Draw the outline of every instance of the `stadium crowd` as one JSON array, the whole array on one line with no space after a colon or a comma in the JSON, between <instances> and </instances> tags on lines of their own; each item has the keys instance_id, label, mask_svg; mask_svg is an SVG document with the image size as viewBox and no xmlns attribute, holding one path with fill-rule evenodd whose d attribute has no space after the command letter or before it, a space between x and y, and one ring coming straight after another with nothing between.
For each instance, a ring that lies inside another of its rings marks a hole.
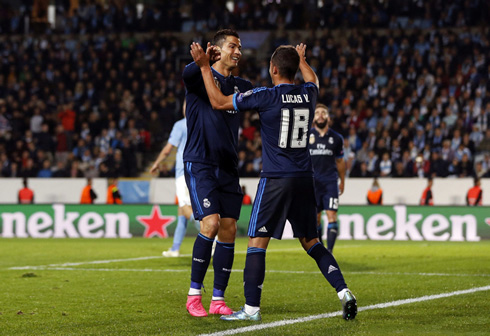
<instances>
[{"instance_id":1,"label":"stadium crowd","mask_svg":"<svg viewBox=\"0 0 490 336\"><path fill-rule=\"evenodd\" d=\"M234 27L239 30L270 30L268 55L277 45L299 43L301 33L307 32L307 58L320 79L319 101L330 108L332 128L343 135L349 177L429 177L490 176L490 30L482 24L488 21L489 9L486 1L371 1L346 5L344 1L325 1L322 8L313 10L301 1L266 2L258 1L235 1L234 11L224 10L224 1L173 2L164 10L157 5L144 8L139 16L135 6L123 1L108 1L106 7L90 0L81 2L75 11L68 0L57 6L58 24L38 35L23 35L22 10L3 11L0 28L5 34L0 39L0 177L137 177L163 146L175 121L181 118L181 105L185 95L181 78L183 68L190 60L188 48L191 41L183 39L182 31L195 31L194 40L205 41L204 32L224 27ZM261 168L260 126L257 114L252 111L243 113L239 149L240 177L258 176ZM249 79L256 86L270 85L267 59L260 59L253 53L240 60L240 76ZM160 176L173 176L170 171L163 171ZM307 20L305 13L314 13Z\"/></svg>"}]
</instances>

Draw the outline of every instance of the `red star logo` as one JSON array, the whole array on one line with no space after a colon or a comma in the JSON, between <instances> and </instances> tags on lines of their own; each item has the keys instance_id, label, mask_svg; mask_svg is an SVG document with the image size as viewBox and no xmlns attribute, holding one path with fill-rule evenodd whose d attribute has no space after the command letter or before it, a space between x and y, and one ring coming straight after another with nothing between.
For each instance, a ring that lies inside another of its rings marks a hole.
<instances>
[{"instance_id":1,"label":"red star logo","mask_svg":"<svg viewBox=\"0 0 490 336\"><path fill-rule=\"evenodd\" d=\"M176 216L162 216L159 205L154 205L150 216L137 216L136 218L141 224L145 226L145 231L143 236L146 238L149 238L156 235L162 238L167 238L168 236L166 227L174 222Z\"/></svg>"}]
</instances>

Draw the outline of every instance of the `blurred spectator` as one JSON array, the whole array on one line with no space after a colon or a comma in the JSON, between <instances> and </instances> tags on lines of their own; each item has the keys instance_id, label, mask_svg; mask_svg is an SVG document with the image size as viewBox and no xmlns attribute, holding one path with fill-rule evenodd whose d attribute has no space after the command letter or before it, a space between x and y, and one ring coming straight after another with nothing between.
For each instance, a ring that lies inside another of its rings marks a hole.
<instances>
[{"instance_id":1,"label":"blurred spectator","mask_svg":"<svg viewBox=\"0 0 490 336\"><path fill-rule=\"evenodd\" d=\"M468 206L482 206L482 194L481 183L480 178L475 178L474 181L474 186L468 190L466 197L466 202Z\"/></svg>"},{"instance_id":2,"label":"blurred spectator","mask_svg":"<svg viewBox=\"0 0 490 336\"><path fill-rule=\"evenodd\" d=\"M23 188L19 190L18 195L18 200L19 204L33 204L34 202L34 195L33 191L29 188L28 187L27 179L25 177L23 180Z\"/></svg>"},{"instance_id":3,"label":"blurred spectator","mask_svg":"<svg viewBox=\"0 0 490 336\"><path fill-rule=\"evenodd\" d=\"M381 188L377 179L378 178L375 178L371 187L368 191L367 196L367 201L369 205L382 205L383 203L382 198L383 194L383 190Z\"/></svg>"},{"instance_id":4,"label":"blurred spectator","mask_svg":"<svg viewBox=\"0 0 490 336\"><path fill-rule=\"evenodd\" d=\"M420 205L431 206L433 206L434 205L433 200L432 188L433 182L432 178L429 177L427 181L427 186L424 190L421 197L420 201Z\"/></svg>"}]
</instances>

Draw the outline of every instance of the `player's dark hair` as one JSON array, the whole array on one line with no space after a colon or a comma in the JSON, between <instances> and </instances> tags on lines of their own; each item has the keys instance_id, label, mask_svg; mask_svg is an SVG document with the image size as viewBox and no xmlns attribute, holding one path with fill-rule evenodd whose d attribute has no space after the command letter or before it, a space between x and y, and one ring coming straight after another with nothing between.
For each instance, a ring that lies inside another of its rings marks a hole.
<instances>
[{"instance_id":1,"label":"player's dark hair","mask_svg":"<svg viewBox=\"0 0 490 336\"><path fill-rule=\"evenodd\" d=\"M237 32L235 30L231 29L221 29L215 34L212 40L212 45L216 45L217 46L222 47L225 40L226 40L227 36L233 36L239 38L239 36Z\"/></svg>"},{"instance_id":2,"label":"player's dark hair","mask_svg":"<svg viewBox=\"0 0 490 336\"><path fill-rule=\"evenodd\" d=\"M320 108L322 108L326 110L328 114L329 110L328 108L325 104L319 103L317 103L315 109Z\"/></svg>"},{"instance_id":3,"label":"player's dark hair","mask_svg":"<svg viewBox=\"0 0 490 336\"><path fill-rule=\"evenodd\" d=\"M299 55L295 48L291 45L282 45L277 48L274 52L271 58L272 64L277 67L280 75L290 80L294 80L295 75L298 70L300 60Z\"/></svg>"}]
</instances>

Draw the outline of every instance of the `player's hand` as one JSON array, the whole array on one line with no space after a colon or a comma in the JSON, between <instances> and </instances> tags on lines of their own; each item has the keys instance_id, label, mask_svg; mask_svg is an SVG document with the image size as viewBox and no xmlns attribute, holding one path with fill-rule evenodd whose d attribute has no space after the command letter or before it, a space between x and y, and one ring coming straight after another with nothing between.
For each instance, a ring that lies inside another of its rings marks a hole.
<instances>
[{"instance_id":1,"label":"player's hand","mask_svg":"<svg viewBox=\"0 0 490 336\"><path fill-rule=\"evenodd\" d=\"M209 66L210 58L210 56L206 53L204 51L200 44L196 42L193 42L190 47L192 47L191 48L190 52L196 64L200 67ZM208 42L208 48L210 44Z\"/></svg>"},{"instance_id":2,"label":"player's hand","mask_svg":"<svg viewBox=\"0 0 490 336\"><path fill-rule=\"evenodd\" d=\"M300 61L306 60L305 59L306 44L300 43L300 44L296 46L296 50L298 53L300 57Z\"/></svg>"},{"instance_id":3,"label":"player's hand","mask_svg":"<svg viewBox=\"0 0 490 336\"><path fill-rule=\"evenodd\" d=\"M150 173L153 174L157 173L158 169L159 170L158 166L159 168L159 163L155 162L151 168L150 169Z\"/></svg>"},{"instance_id":4,"label":"player's hand","mask_svg":"<svg viewBox=\"0 0 490 336\"><path fill-rule=\"evenodd\" d=\"M206 54L208 54L210 58L210 61L213 62L219 61L221 57L221 53L217 47L216 46L212 46L210 42L208 42L206 52Z\"/></svg>"},{"instance_id":5,"label":"player's hand","mask_svg":"<svg viewBox=\"0 0 490 336\"><path fill-rule=\"evenodd\" d=\"M339 186L339 196L343 194L344 190L344 182L342 181L340 181Z\"/></svg>"}]
</instances>

